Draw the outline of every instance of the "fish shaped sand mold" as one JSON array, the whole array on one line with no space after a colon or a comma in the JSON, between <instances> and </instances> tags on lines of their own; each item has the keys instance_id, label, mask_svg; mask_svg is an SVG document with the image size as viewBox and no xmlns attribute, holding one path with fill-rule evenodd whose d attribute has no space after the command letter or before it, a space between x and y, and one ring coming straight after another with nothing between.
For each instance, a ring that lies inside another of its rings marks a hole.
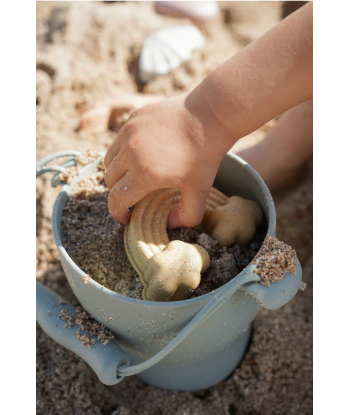
<instances>
[{"instance_id":1,"label":"fish shaped sand mold","mask_svg":"<svg viewBox=\"0 0 350 415\"><path fill-rule=\"evenodd\" d=\"M183 61L190 59L194 50L203 48L204 44L204 39L199 29L194 26L186 25L182 25L165 28L154 33L147 37L142 47L139 60L139 64L138 77L141 82L147 82L156 77L170 72L174 69L180 66Z\"/></svg>"},{"instance_id":2,"label":"fish shaped sand mold","mask_svg":"<svg viewBox=\"0 0 350 415\"><path fill-rule=\"evenodd\" d=\"M204 248L196 244L191 244L176 240L171 242L168 237L166 228L169 215L177 206L182 195L178 189L162 189L151 193L137 203L132 213L129 224L125 227L124 243L129 260L138 274L144 286L143 299L150 301L175 301L187 299L200 283L201 276L208 268L210 264L209 254ZM229 198L216 189L212 188L206 203L206 209L203 221L204 230L222 245L229 245L236 241L242 244L247 244L254 235L256 226L262 222L263 214L258 203L235 196Z\"/></svg>"}]
</instances>

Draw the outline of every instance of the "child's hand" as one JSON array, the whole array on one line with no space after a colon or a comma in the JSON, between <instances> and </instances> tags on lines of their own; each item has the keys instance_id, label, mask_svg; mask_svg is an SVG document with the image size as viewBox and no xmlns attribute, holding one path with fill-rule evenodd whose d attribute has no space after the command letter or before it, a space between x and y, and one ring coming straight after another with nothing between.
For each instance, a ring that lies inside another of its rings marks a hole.
<instances>
[{"instance_id":1,"label":"child's hand","mask_svg":"<svg viewBox=\"0 0 350 415\"><path fill-rule=\"evenodd\" d=\"M107 153L105 163L108 168L105 179L110 190L109 209L113 217L123 223L128 223L130 215L128 209L149 193L160 188L180 188L182 197L179 206L169 216L168 228L195 226L201 222L205 208L206 200L220 163L225 154L238 139L250 133L286 110L312 98L312 16L313 6L311 2L281 22L260 38L253 42L209 74L198 87L187 96L183 95L138 109L125 124Z\"/></svg>"},{"instance_id":2,"label":"child's hand","mask_svg":"<svg viewBox=\"0 0 350 415\"><path fill-rule=\"evenodd\" d=\"M177 209L173 211L169 218L168 228L197 226L201 221L205 210L206 201L220 163L224 155L233 144L233 137L219 123L209 107L200 96L192 93L187 97L183 95L154 104L148 105L135 111L119 132L116 139L107 152L105 160L107 171L105 177L106 183L111 190L109 197L109 209L112 216L121 223L128 223L130 216L129 208L151 192L163 188L179 188L181 192L181 200Z\"/></svg>"}]
</instances>

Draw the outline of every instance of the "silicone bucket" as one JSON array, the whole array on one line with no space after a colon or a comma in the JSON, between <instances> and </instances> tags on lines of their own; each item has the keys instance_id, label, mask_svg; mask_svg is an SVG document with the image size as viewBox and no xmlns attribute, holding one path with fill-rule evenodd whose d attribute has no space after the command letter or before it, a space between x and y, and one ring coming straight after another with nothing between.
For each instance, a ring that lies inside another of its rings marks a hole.
<instances>
[{"instance_id":1,"label":"silicone bucket","mask_svg":"<svg viewBox=\"0 0 350 415\"><path fill-rule=\"evenodd\" d=\"M270 288L260 284L260 277L253 272L255 268L253 262L237 276L214 292L199 297L177 302L152 302L128 298L103 287L91 278L84 284L83 277L84 273L71 259L63 246L61 225L63 209L75 184L92 173L98 167L103 155L99 159L83 168L71 185L64 184L57 198L53 209L52 222L53 233L64 271L72 289L80 303L92 317L110 329L115 335L116 340L104 345L100 343L89 349L74 335L76 329L63 328L65 323L59 316L60 310L67 309L74 314L74 307L69 304L62 304L54 293L37 281L37 319L42 328L59 343L81 356L95 371L101 381L108 385L116 384L124 378L135 374L146 383L164 389L190 391L209 387L226 378L239 364L247 348L253 319L261 306L271 309L279 308L292 299L298 290L306 287L301 281L302 272L299 261L296 266L296 274L286 273L281 281L271 283ZM243 160L232 154L227 154L220 165L215 182L223 193L229 196L236 195L256 201L262 207L268 229L267 234L275 235L276 219L274 204L268 188L256 172ZM48 157L37 164L37 176L48 171L60 171L74 163L74 157L62 166L45 166L48 162L58 157L77 156L78 152L61 152ZM59 183L57 172L53 179L54 186Z\"/></svg>"}]
</instances>

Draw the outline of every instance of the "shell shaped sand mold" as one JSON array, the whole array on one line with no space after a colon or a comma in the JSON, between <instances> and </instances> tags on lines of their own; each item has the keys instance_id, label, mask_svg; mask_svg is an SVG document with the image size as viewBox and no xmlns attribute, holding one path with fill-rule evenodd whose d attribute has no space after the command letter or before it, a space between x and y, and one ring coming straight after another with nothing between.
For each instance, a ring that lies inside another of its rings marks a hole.
<instances>
[{"instance_id":1,"label":"shell shaped sand mold","mask_svg":"<svg viewBox=\"0 0 350 415\"><path fill-rule=\"evenodd\" d=\"M207 270L210 264L209 254L204 248L196 244L190 244L180 241L169 241L166 228L169 215L177 206L182 195L178 189L162 189L149 194L136 205L131 216L130 224L126 225L124 239L125 247L129 260L138 274L144 286L143 299L151 301L175 301L187 299L200 283L201 274ZM229 198L216 189L212 188L207 201L205 214L202 222L205 232L218 241L220 245L229 245L235 241L243 245L247 244L254 235L256 226L262 222L263 214L258 203L235 196Z\"/></svg>"}]
</instances>

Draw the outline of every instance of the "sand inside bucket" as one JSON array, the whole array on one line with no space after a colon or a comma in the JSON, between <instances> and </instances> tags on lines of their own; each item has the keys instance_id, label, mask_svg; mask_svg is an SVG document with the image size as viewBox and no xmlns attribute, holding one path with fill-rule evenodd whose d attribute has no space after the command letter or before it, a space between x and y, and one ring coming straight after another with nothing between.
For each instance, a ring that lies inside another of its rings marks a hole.
<instances>
[{"instance_id":1,"label":"sand inside bucket","mask_svg":"<svg viewBox=\"0 0 350 415\"><path fill-rule=\"evenodd\" d=\"M62 224L63 245L74 262L90 277L105 287L125 296L137 299L142 299L143 284L128 258L124 246L124 234L125 226L113 219L108 210L108 196L109 190L104 181L104 174L103 170L98 170L75 186L63 213ZM205 248L209 254L211 263L209 268L202 276L199 286L192 292L192 297L203 295L215 290L229 281L237 275L252 261L259 250L266 234L266 225L262 224L258 228L256 233L251 242L245 248L235 243L227 247L219 247L217 241L203 232L201 224L194 228L184 228L168 231L169 239L198 244ZM77 167L69 168L66 174L61 175L61 178L70 181L83 165L92 161L97 154L91 151L78 160Z\"/></svg>"}]
</instances>

